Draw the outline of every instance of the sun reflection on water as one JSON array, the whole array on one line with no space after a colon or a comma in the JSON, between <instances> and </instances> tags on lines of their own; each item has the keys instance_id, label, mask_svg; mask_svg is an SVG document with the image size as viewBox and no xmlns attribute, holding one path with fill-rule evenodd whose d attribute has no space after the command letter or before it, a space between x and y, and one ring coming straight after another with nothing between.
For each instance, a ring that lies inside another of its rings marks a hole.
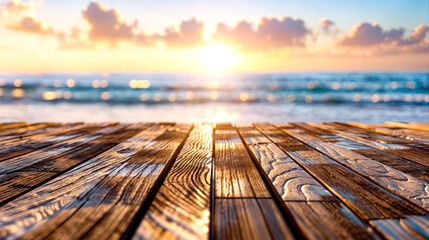
<instances>
[{"instance_id":1,"label":"sun reflection on water","mask_svg":"<svg viewBox=\"0 0 429 240\"><path fill-rule=\"evenodd\" d=\"M214 115L211 117L210 121L213 122L233 122L239 119L239 114L235 112L229 112L225 107L221 106L217 106L215 109Z\"/></svg>"},{"instance_id":2,"label":"sun reflection on water","mask_svg":"<svg viewBox=\"0 0 429 240\"><path fill-rule=\"evenodd\" d=\"M42 96L43 99L48 101L53 100L58 98L56 97L58 97L56 92L52 91L47 91L43 93Z\"/></svg>"},{"instance_id":3,"label":"sun reflection on water","mask_svg":"<svg viewBox=\"0 0 429 240\"><path fill-rule=\"evenodd\" d=\"M130 88L137 89L146 89L150 87L150 81L148 80L137 80L133 79L129 81L129 84Z\"/></svg>"},{"instance_id":4,"label":"sun reflection on water","mask_svg":"<svg viewBox=\"0 0 429 240\"><path fill-rule=\"evenodd\" d=\"M17 98L21 98L25 96L25 91L22 89L13 89L11 93L12 97Z\"/></svg>"}]
</instances>

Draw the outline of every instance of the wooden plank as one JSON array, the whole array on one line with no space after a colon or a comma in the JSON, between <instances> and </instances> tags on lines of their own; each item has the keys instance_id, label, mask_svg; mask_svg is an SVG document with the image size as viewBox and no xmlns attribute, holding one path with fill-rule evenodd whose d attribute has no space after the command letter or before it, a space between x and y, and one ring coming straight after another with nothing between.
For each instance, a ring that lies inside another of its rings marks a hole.
<instances>
[{"instance_id":1,"label":"wooden plank","mask_svg":"<svg viewBox=\"0 0 429 240\"><path fill-rule=\"evenodd\" d=\"M382 134L400 138L405 139L409 141L416 142L424 144L429 145L429 133L424 131L420 131L411 129L406 129L395 127L390 126L383 124L372 124L352 122L348 122L347 125L360 128Z\"/></svg>"},{"instance_id":2,"label":"wooden plank","mask_svg":"<svg viewBox=\"0 0 429 240\"><path fill-rule=\"evenodd\" d=\"M398 218L407 215L423 215L428 214L428 212L404 200L376 185L357 174L338 164L312 164L303 166L317 178L329 189L349 207L362 219L366 220L375 219Z\"/></svg>"},{"instance_id":3,"label":"wooden plank","mask_svg":"<svg viewBox=\"0 0 429 240\"><path fill-rule=\"evenodd\" d=\"M329 201L331 197L336 201L332 194L293 160L280 149L277 145L272 142L254 127L238 127L239 132L244 136L248 136L252 134L252 138L243 137L248 145L253 155L261 165L276 190L279 194L283 201Z\"/></svg>"},{"instance_id":4,"label":"wooden plank","mask_svg":"<svg viewBox=\"0 0 429 240\"><path fill-rule=\"evenodd\" d=\"M424 126L428 126L429 128L429 123L427 122L408 122L408 124L413 125Z\"/></svg>"},{"instance_id":5,"label":"wooden plank","mask_svg":"<svg viewBox=\"0 0 429 240\"><path fill-rule=\"evenodd\" d=\"M21 161L14 162L15 159L10 159L11 164L7 168L12 170L0 175L0 204L4 204L14 198L39 186L50 179L59 175L64 172L109 149L134 135L145 128L138 125L133 125L127 128L127 125L119 125L108 128L105 128L92 135L86 135L81 138L67 142L63 142L58 146L54 146L46 152L40 153L40 159L38 153L21 156Z\"/></svg>"},{"instance_id":6,"label":"wooden plank","mask_svg":"<svg viewBox=\"0 0 429 240\"><path fill-rule=\"evenodd\" d=\"M37 124L35 123L21 122L23 123L19 123L15 124L15 123L5 125L3 128L0 128L0 133L5 132L7 132L11 130L24 129L30 126L33 126Z\"/></svg>"},{"instance_id":7,"label":"wooden plank","mask_svg":"<svg viewBox=\"0 0 429 240\"><path fill-rule=\"evenodd\" d=\"M413 214L418 214L423 215L428 212L404 200L376 185L366 179L342 166L333 160L316 151L310 149L306 150L300 149L296 151L289 149L284 149L280 146L290 156L314 177L318 179L322 184L332 192L357 214L362 219L367 220L372 219L393 218ZM287 135L279 130L276 135L279 139L282 135ZM257 127L262 131L269 126L260 126Z\"/></svg>"},{"instance_id":8,"label":"wooden plank","mask_svg":"<svg viewBox=\"0 0 429 240\"><path fill-rule=\"evenodd\" d=\"M0 143L2 146L7 143L8 144L21 141L24 140L30 141L30 139L38 137L38 136L47 135L51 133L59 133L63 130L60 129L65 129L71 127L81 125L84 123L78 122L77 123L73 123L57 125L35 130L29 131L22 134L7 136L0 136Z\"/></svg>"},{"instance_id":9,"label":"wooden plank","mask_svg":"<svg viewBox=\"0 0 429 240\"><path fill-rule=\"evenodd\" d=\"M370 224L376 228L386 239L398 240L407 239L429 239L429 217L419 216L406 216L405 218L395 219L390 219L376 220L370 221Z\"/></svg>"},{"instance_id":10,"label":"wooden plank","mask_svg":"<svg viewBox=\"0 0 429 240\"><path fill-rule=\"evenodd\" d=\"M374 145L378 145L379 147L383 147L387 149L391 148L394 149L419 149L423 153L429 154L429 150L427 150L427 146L418 142L413 142L400 138L396 136L390 136L385 134L381 134L370 130L358 127L343 123L324 123L323 127L329 127L333 129L341 130L343 134L349 134L356 137L356 138L370 142Z\"/></svg>"},{"instance_id":11,"label":"wooden plank","mask_svg":"<svg viewBox=\"0 0 429 240\"><path fill-rule=\"evenodd\" d=\"M215 182L214 191L215 195L214 218L213 228L214 235L213 239L260 239L263 237L268 237L274 239L292 239L294 236L282 216L281 211L274 202L264 182L241 140L237 130L227 124L219 125L217 124L214 132L215 152L214 170Z\"/></svg>"},{"instance_id":12,"label":"wooden plank","mask_svg":"<svg viewBox=\"0 0 429 240\"><path fill-rule=\"evenodd\" d=\"M2 129L0 132L0 136L8 136L15 135L24 134L27 132L33 131L34 130L41 129L52 126L57 126L61 124L55 123L38 123L36 124L30 124L26 126L19 127L7 129Z\"/></svg>"},{"instance_id":13,"label":"wooden plank","mask_svg":"<svg viewBox=\"0 0 429 240\"><path fill-rule=\"evenodd\" d=\"M70 138L89 131L95 131L102 128L106 126L110 126L110 124L102 124L99 126L92 124L82 124L76 125L72 124L70 125L65 125L58 128L50 129L52 128L44 128L42 133L38 133L33 135L29 134L29 135L26 134L2 138L0 141L0 150L3 154L6 152L17 152L22 149L34 147L37 148L37 144L41 144L45 142L54 141L54 139L62 137ZM0 156L0 159L6 159L5 156ZM14 151L13 147L17 147Z\"/></svg>"},{"instance_id":14,"label":"wooden plank","mask_svg":"<svg viewBox=\"0 0 429 240\"><path fill-rule=\"evenodd\" d=\"M120 239L134 221L140 222L140 209L151 202L147 200L159 189L155 186L161 184L185 141L192 127L190 124L178 124L170 130L169 129L155 139L153 143L138 151L118 168L109 174L88 191L79 196L78 199L70 203L66 211L62 211L39 228L24 236L23 239L47 239L71 238L75 239L79 238L94 239Z\"/></svg>"},{"instance_id":15,"label":"wooden plank","mask_svg":"<svg viewBox=\"0 0 429 240\"><path fill-rule=\"evenodd\" d=\"M216 207L215 218L215 239L269 239L294 239L293 235L290 232L273 200L269 199L241 198L235 198L223 199L219 198L215 200Z\"/></svg>"},{"instance_id":16,"label":"wooden plank","mask_svg":"<svg viewBox=\"0 0 429 240\"><path fill-rule=\"evenodd\" d=\"M31 231L46 225L43 225L56 217L66 217L73 214L78 209L74 206L76 201L81 201L92 189L96 189L100 182L108 176L136 176L137 174L128 174L126 169L130 169L128 161L139 152L149 145L153 146L158 142L165 142L169 134L162 136L167 130L175 132L176 126L163 125L157 124L143 131L105 152L93 158L37 188L13 200L0 208L0 238L10 238L14 239L22 236ZM54 227L48 231L56 230ZM31 235L35 238L35 233Z\"/></svg>"},{"instance_id":17,"label":"wooden plank","mask_svg":"<svg viewBox=\"0 0 429 240\"><path fill-rule=\"evenodd\" d=\"M269 144L255 144L249 146L256 159L260 162L263 169L272 182L276 190L284 201L330 201L335 199L332 194L288 156L273 143Z\"/></svg>"},{"instance_id":18,"label":"wooden plank","mask_svg":"<svg viewBox=\"0 0 429 240\"><path fill-rule=\"evenodd\" d=\"M429 182L429 167L424 165L419 164L393 155L387 154L381 151L374 149L375 150L369 149L359 150L352 150L361 155L391 167L416 178L417 179L427 182Z\"/></svg>"},{"instance_id":19,"label":"wooden plank","mask_svg":"<svg viewBox=\"0 0 429 240\"><path fill-rule=\"evenodd\" d=\"M208 239L210 211L211 175L212 163L213 129L211 124L199 124L194 128L177 158L173 166L139 226L133 238L138 239Z\"/></svg>"},{"instance_id":20,"label":"wooden plank","mask_svg":"<svg viewBox=\"0 0 429 240\"><path fill-rule=\"evenodd\" d=\"M386 121L387 126L388 125L400 127L404 128L417 129L415 130L429 131L429 127L425 125L407 124L409 123L396 122Z\"/></svg>"},{"instance_id":21,"label":"wooden plank","mask_svg":"<svg viewBox=\"0 0 429 240\"><path fill-rule=\"evenodd\" d=\"M215 175L215 185L216 197L223 198L251 197L264 198L272 198L264 183L259 173L251 159L238 134L235 128L219 128L216 125L215 132L215 164L216 168Z\"/></svg>"},{"instance_id":22,"label":"wooden plank","mask_svg":"<svg viewBox=\"0 0 429 240\"><path fill-rule=\"evenodd\" d=\"M348 127L344 125L340 124L333 124L329 123L325 125L313 124L311 125L326 129L326 130L333 132L338 136L370 147L375 148L390 154L424 165L429 167L429 152L426 145L414 143L410 143L405 140L370 132L352 127Z\"/></svg>"},{"instance_id":23,"label":"wooden plank","mask_svg":"<svg viewBox=\"0 0 429 240\"><path fill-rule=\"evenodd\" d=\"M271 143L271 141L264 136L255 128L250 124L250 125L241 124L236 126L239 131L240 134L247 144L260 143Z\"/></svg>"},{"instance_id":24,"label":"wooden plank","mask_svg":"<svg viewBox=\"0 0 429 240\"><path fill-rule=\"evenodd\" d=\"M354 237L359 236L363 238L377 238L377 236L369 226L359 219L342 203L292 159L282 151L279 147L272 143L266 143L267 138L260 131L256 139L262 140L262 142L249 144L249 148L261 165L289 210L296 221L306 239L322 239L328 236L334 238ZM277 129L277 133L270 124L263 127L270 129L270 134L276 136L276 140L280 140L279 144L283 144L287 146L288 136ZM327 202L336 202L337 210L341 209L342 213L338 214ZM240 133L248 131L249 127L243 128L238 127ZM300 147L295 146L287 149L291 151L291 149L302 150ZM308 211L313 214L300 214ZM325 224L318 223L330 222ZM285 136L282 140L282 135Z\"/></svg>"},{"instance_id":25,"label":"wooden plank","mask_svg":"<svg viewBox=\"0 0 429 240\"><path fill-rule=\"evenodd\" d=\"M340 145L351 150L361 155L381 163L408 174L420 180L424 181L429 182L429 166L424 165L405 159L399 157L377 149L378 148L366 148L358 149L350 148L349 145ZM310 125L330 132L327 134L333 134L332 140L336 135L336 139L340 139L343 137L343 133L340 128L334 126L328 125L310 124ZM369 144L365 144L359 142L355 142L354 146L360 145L362 146L371 145ZM348 140L354 140L351 138L347 137Z\"/></svg>"},{"instance_id":26,"label":"wooden plank","mask_svg":"<svg viewBox=\"0 0 429 240\"><path fill-rule=\"evenodd\" d=\"M298 139L325 154L341 164L370 179L374 182L399 195L404 197L427 210L429 209L429 184L381 163L375 161L352 151L329 142L324 142L319 138L313 135L308 134L301 129L282 128L282 126L279 126L283 131Z\"/></svg>"},{"instance_id":27,"label":"wooden plank","mask_svg":"<svg viewBox=\"0 0 429 240\"><path fill-rule=\"evenodd\" d=\"M82 135L91 133L99 130L103 128L112 125L110 124L102 124L98 125L83 125L75 127L76 126L70 126L59 129L55 131L42 134L38 134L29 138L17 139L10 141L2 143L3 148L0 148L0 162L11 158L19 156L56 144L69 140Z\"/></svg>"},{"instance_id":28,"label":"wooden plank","mask_svg":"<svg viewBox=\"0 0 429 240\"><path fill-rule=\"evenodd\" d=\"M78 126L71 124L72 125L67 125L42 129L41 133L32 134L7 137L0 139L0 151L4 151L5 149L32 143L49 141L60 136L71 135L74 134L65 134L69 129L74 128L80 128L84 125ZM84 126L89 127L89 124Z\"/></svg>"},{"instance_id":29,"label":"wooden plank","mask_svg":"<svg viewBox=\"0 0 429 240\"><path fill-rule=\"evenodd\" d=\"M128 126L123 124L122 124L113 126L105 125L97 125L97 126L81 128L79 135L72 134L73 138L59 138L55 137L50 139L57 139L60 141L56 143L54 141L47 147L9 159L0 162L0 176L11 173L20 169L33 165L46 159L51 160L73 152L79 150L79 147L86 143L96 140L104 135L111 134ZM46 166L41 166L40 170L47 171L51 165L49 164ZM69 134L65 134L66 137ZM44 140L40 139L38 140L42 141ZM97 143L101 143L98 140Z\"/></svg>"},{"instance_id":30,"label":"wooden plank","mask_svg":"<svg viewBox=\"0 0 429 240\"><path fill-rule=\"evenodd\" d=\"M294 218L300 227L304 230L305 236L308 239L380 239L373 229L359 219L348 209L341 202L335 202L329 201L327 202L285 202L286 206L291 210Z\"/></svg>"},{"instance_id":31,"label":"wooden plank","mask_svg":"<svg viewBox=\"0 0 429 240\"><path fill-rule=\"evenodd\" d=\"M25 126L29 125L28 123L24 122L14 122L10 123L4 123L0 124L0 129L7 129L12 128Z\"/></svg>"},{"instance_id":32,"label":"wooden plank","mask_svg":"<svg viewBox=\"0 0 429 240\"><path fill-rule=\"evenodd\" d=\"M386 138L385 142L389 142L393 141L399 137L402 140L396 140L396 142L407 146L421 148L425 149L429 141L429 132L416 130L412 129L406 129L387 125L375 126L369 124L357 123L332 123L332 124L350 128L356 131L360 131L363 135L368 134L369 137L374 137L381 136L386 135L391 136Z\"/></svg>"}]
</instances>

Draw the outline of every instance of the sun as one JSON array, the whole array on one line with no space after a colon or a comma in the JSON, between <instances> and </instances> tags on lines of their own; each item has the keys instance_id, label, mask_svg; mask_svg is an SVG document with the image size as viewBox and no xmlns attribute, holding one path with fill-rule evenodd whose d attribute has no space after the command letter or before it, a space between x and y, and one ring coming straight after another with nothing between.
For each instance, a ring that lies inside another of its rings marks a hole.
<instances>
[{"instance_id":1,"label":"sun","mask_svg":"<svg viewBox=\"0 0 429 240\"><path fill-rule=\"evenodd\" d=\"M205 48L203 50L203 54L202 54L204 65L210 70L214 71L218 71L225 70L231 67L237 63L237 55L232 49L225 45L216 43L217 44L211 44Z\"/></svg>"}]
</instances>

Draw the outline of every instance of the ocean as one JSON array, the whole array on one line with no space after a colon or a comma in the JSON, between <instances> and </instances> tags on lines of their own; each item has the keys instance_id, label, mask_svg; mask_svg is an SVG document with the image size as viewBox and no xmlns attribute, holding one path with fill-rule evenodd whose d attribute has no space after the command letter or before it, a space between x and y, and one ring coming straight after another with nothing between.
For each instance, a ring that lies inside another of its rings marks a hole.
<instances>
[{"instance_id":1,"label":"ocean","mask_svg":"<svg viewBox=\"0 0 429 240\"><path fill-rule=\"evenodd\" d=\"M132 122L140 121L207 122L271 122L275 123L290 122L356 121L378 123L386 121L400 121L429 122L429 73L269 73L259 74L198 75L192 74L85 74L0 75L0 122L19 121L39 122L44 121L57 121L64 122L79 121L94 122L109 121Z\"/></svg>"}]
</instances>

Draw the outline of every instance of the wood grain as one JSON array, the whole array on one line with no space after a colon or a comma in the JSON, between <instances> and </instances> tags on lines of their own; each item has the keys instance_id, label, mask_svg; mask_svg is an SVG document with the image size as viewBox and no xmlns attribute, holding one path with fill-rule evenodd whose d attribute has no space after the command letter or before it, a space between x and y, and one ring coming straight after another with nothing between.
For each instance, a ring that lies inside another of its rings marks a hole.
<instances>
[{"instance_id":1,"label":"wood grain","mask_svg":"<svg viewBox=\"0 0 429 240\"><path fill-rule=\"evenodd\" d=\"M428 126L424 124L419 124L396 122L386 121L387 126L388 125L400 127L404 128L417 129L415 130L429 131L429 126Z\"/></svg>"},{"instance_id":2,"label":"wood grain","mask_svg":"<svg viewBox=\"0 0 429 240\"><path fill-rule=\"evenodd\" d=\"M334 202L285 202L286 205L291 211L300 228L304 230L305 238L310 239L380 239L373 229L359 219L348 209L341 202Z\"/></svg>"},{"instance_id":3,"label":"wood grain","mask_svg":"<svg viewBox=\"0 0 429 240\"><path fill-rule=\"evenodd\" d=\"M41 227L23 237L23 239L75 239L79 238L96 239L120 239L137 216L139 209L150 202L145 202L149 195L156 194L157 189L154 188L157 182L162 183L163 179L171 166L180 149L187 137L192 127L190 124L178 124L172 129L168 129L162 134L154 139L153 143L138 151L118 168L106 176L92 188L78 197L79 198L69 204L66 211L63 211L47 222ZM139 221L142 219L135 219Z\"/></svg>"},{"instance_id":4,"label":"wood grain","mask_svg":"<svg viewBox=\"0 0 429 240\"><path fill-rule=\"evenodd\" d=\"M79 139L79 141L64 142L54 150L55 155L51 156L49 150L46 154L42 154L41 158L37 158L37 152L35 157L31 156L24 156L30 159L28 161L24 158L22 166L17 169L8 172L0 176L0 193L4 193L0 195L0 205L38 186L52 178L59 175L63 172L103 152L136 134L138 132L144 129L133 126L127 128L127 125L118 125L116 126L104 128L91 136L87 135ZM16 165L9 166L9 168L17 167ZM57 151L59 149L64 151ZM12 163L14 159L11 159Z\"/></svg>"},{"instance_id":5,"label":"wood grain","mask_svg":"<svg viewBox=\"0 0 429 240\"><path fill-rule=\"evenodd\" d=\"M322 239L328 236L339 238L345 236L352 236L359 235L365 238L377 238L371 227L361 220L355 215L342 203L291 158L289 154L294 154L300 158L299 164L316 164L329 161L324 157L320 157L312 153L315 152L303 144L273 126L265 124L255 124L260 131L265 133L264 129L269 129L268 135L274 136L277 144L283 148L289 155L287 155L276 145L264 143L248 145L256 158L262 160L262 166L272 181L277 191L283 198L284 203L289 210L300 228L301 235L308 239ZM284 179L288 179L290 183L297 179L297 183L305 187L295 187L287 188L290 192L282 189ZM271 176L276 176L277 171L281 173L282 168L276 165L279 161L287 163L287 169L293 169L288 172L282 174L273 179ZM322 225L317 223L329 221L330 222ZM312 214L299 214L308 211ZM336 203L333 205L327 204L330 202ZM336 206L336 210L329 206ZM259 138L264 136L261 132ZM343 214L337 214L340 210ZM311 184L306 185L307 181Z\"/></svg>"},{"instance_id":6,"label":"wood grain","mask_svg":"<svg viewBox=\"0 0 429 240\"><path fill-rule=\"evenodd\" d=\"M212 136L213 129L211 124L199 124L194 128L162 185L132 239L208 239L210 212L210 202L212 154L213 141Z\"/></svg>"},{"instance_id":7,"label":"wood grain","mask_svg":"<svg viewBox=\"0 0 429 240\"><path fill-rule=\"evenodd\" d=\"M429 239L429 217L421 216L406 216L405 218L395 219L390 219L376 220L370 221L370 224L376 228L383 236L384 238L393 240L400 239L419 239L423 240L425 239Z\"/></svg>"},{"instance_id":8,"label":"wood grain","mask_svg":"<svg viewBox=\"0 0 429 240\"><path fill-rule=\"evenodd\" d=\"M311 124L311 126L317 127L331 132L328 134L335 134L330 138L340 140L336 144L353 151L361 155L381 163L408 174L422 181L429 182L429 166L424 165L405 159L399 157L380 150L376 148L364 148L364 146L371 144L364 144L357 142L352 145L348 144L341 144L342 132L336 126L327 125ZM353 139L347 137L349 141ZM357 148L356 146L361 146Z\"/></svg>"},{"instance_id":9,"label":"wood grain","mask_svg":"<svg viewBox=\"0 0 429 240\"><path fill-rule=\"evenodd\" d=\"M215 164L216 168L215 175L215 185L216 197L223 198L251 197L266 198L271 198L270 194L267 189L259 173L251 159L238 134L235 128L219 128L217 124L215 131Z\"/></svg>"},{"instance_id":10,"label":"wood grain","mask_svg":"<svg viewBox=\"0 0 429 240\"><path fill-rule=\"evenodd\" d=\"M368 131L345 126L342 124L337 124L330 123L325 125L312 124L318 127L328 129L333 132L335 132L337 136L374 148L378 149L387 153L427 166L429 166L429 152L427 146L422 144L415 143L411 143L405 140L400 139L375 133Z\"/></svg>"},{"instance_id":11,"label":"wood grain","mask_svg":"<svg viewBox=\"0 0 429 240\"><path fill-rule=\"evenodd\" d=\"M65 132L67 128L74 127L79 125L83 125L85 123L79 122L76 122L72 123L63 123L56 125L46 127L25 132L20 134L14 135L10 135L0 136L0 144L2 145L6 143L13 143L21 141L31 141L32 138L35 138L43 136L51 136L55 134L59 135ZM88 125L92 125L90 124L85 124Z\"/></svg>"},{"instance_id":12,"label":"wood grain","mask_svg":"<svg viewBox=\"0 0 429 240\"><path fill-rule=\"evenodd\" d=\"M136 135L105 152L93 158L37 188L24 195L8 203L0 208L0 238L16 238L21 237L31 231L41 227L60 214L63 216L72 215L78 208L74 207L74 202L80 200L104 179L113 174L120 176L127 176L126 172L128 164L127 161L139 151L150 145L154 146L157 140L167 130L174 131L175 126L157 124ZM55 230L55 228L48 230L50 231ZM34 233L32 236L36 237Z\"/></svg>"},{"instance_id":13,"label":"wood grain","mask_svg":"<svg viewBox=\"0 0 429 240\"><path fill-rule=\"evenodd\" d=\"M429 167L424 165L419 164L393 155L387 154L381 151L374 149L367 149L363 150L352 150L361 155L374 160L391 167L416 178L425 182L429 183Z\"/></svg>"},{"instance_id":14,"label":"wood grain","mask_svg":"<svg viewBox=\"0 0 429 240\"><path fill-rule=\"evenodd\" d=\"M47 137L55 135L59 135L65 132L68 128L75 127L80 126L78 125L82 125L85 123L78 122L76 123L72 123L57 125L39 129L32 131L27 132L23 134L7 136L0 136L0 143L3 149L4 148L6 144L8 146L12 146L16 145L21 142L24 143L32 141L33 139L37 139L39 137ZM86 124L87 126L91 124Z\"/></svg>"},{"instance_id":15,"label":"wood grain","mask_svg":"<svg viewBox=\"0 0 429 240\"><path fill-rule=\"evenodd\" d=\"M346 124L355 127L357 127L386 135L397 137L413 142L418 142L424 144L429 145L429 133L424 131L420 131L411 129L405 129L391 126L383 124L372 124L353 122L349 122Z\"/></svg>"},{"instance_id":16,"label":"wood grain","mask_svg":"<svg viewBox=\"0 0 429 240\"><path fill-rule=\"evenodd\" d=\"M215 150L215 183L214 230L214 239L259 239L268 237L272 239L292 239L293 235L287 226L286 222L271 196L264 182L241 140L237 130L227 124L219 125L217 124L214 132Z\"/></svg>"},{"instance_id":17,"label":"wood grain","mask_svg":"<svg viewBox=\"0 0 429 240\"><path fill-rule=\"evenodd\" d=\"M11 136L15 135L24 134L31 131L41 129L52 126L57 126L62 124L52 123L35 123L33 124L29 124L25 126L15 127L14 128L2 129L0 131L0 136Z\"/></svg>"},{"instance_id":18,"label":"wood grain","mask_svg":"<svg viewBox=\"0 0 429 240\"><path fill-rule=\"evenodd\" d=\"M240 199L233 199L216 199L215 202L216 206L215 219L215 239L269 239L293 239L293 236L281 216L277 207L272 199L256 199L252 198Z\"/></svg>"},{"instance_id":19,"label":"wood grain","mask_svg":"<svg viewBox=\"0 0 429 240\"><path fill-rule=\"evenodd\" d=\"M28 133L17 135L8 136L4 136L0 137L0 141L1 149L18 145L24 144L29 142L36 141L42 139L48 139L53 136L57 135L61 135L68 131L68 129L72 128L76 128L83 125L83 123L71 123L57 126L53 126L49 127L28 132ZM92 124L84 124L88 126Z\"/></svg>"},{"instance_id":20,"label":"wood grain","mask_svg":"<svg viewBox=\"0 0 429 240\"><path fill-rule=\"evenodd\" d=\"M314 177L318 179L322 184L332 192L356 213L362 219L367 220L371 219L392 218L413 214L418 214L423 215L428 213L426 211L400 198L379 186L374 184L366 179L342 166L335 161L316 151L300 149L296 150L278 145L290 156ZM259 128L262 132L266 126L259 126ZM276 133L277 138L281 137L281 133ZM324 133L322 128L318 133Z\"/></svg>"},{"instance_id":21,"label":"wood grain","mask_svg":"<svg viewBox=\"0 0 429 240\"><path fill-rule=\"evenodd\" d=\"M249 130L255 136L250 141L246 138L244 138L254 156L259 162L272 183L274 187L281 197L283 201L319 201L328 200L334 196L293 160L287 155L274 143L268 143L269 139L256 129L247 127L246 128L238 127L240 134L249 135ZM259 139L260 143L256 143L254 139Z\"/></svg>"},{"instance_id":22,"label":"wood grain","mask_svg":"<svg viewBox=\"0 0 429 240\"><path fill-rule=\"evenodd\" d=\"M429 166L422 164L429 152L425 141L429 136L427 131L382 124L355 125L340 123L287 123L275 126L268 123L240 124L235 127L230 123L199 124L193 129L192 125L167 122L158 124L146 123L125 124L111 123L0 123L0 239L223 239L429 239ZM428 127L429 123L403 123L411 126ZM422 159L411 161L409 156Z\"/></svg>"},{"instance_id":23,"label":"wood grain","mask_svg":"<svg viewBox=\"0 0 429 240\"><path fill-rule=\"evenodd\" d=\"M259 143L270 143L272 142L263 135L255 128L250 124L240 124L235 127L240 130L239 131L243 139L245 140L246 144Z\"/></svg>"},{"instance_id":24,"label":"wood grain","mask_svg":"<svg viewBox=\"0 0 429 240\"><path fill-rule=\"evenodd\" d=\"M318 138L305 132L300 129L282 129L287 133L325 154L338 162L364 176L371 179L372 181L389 190L406 198L427 210L429 209L429 184L381 163L377 162L348 149L335 145L335 143L323 142Z\"/></svg>"},{"instance_id":25,"label":"wood grain","mask_svg":"<svg viewBox=\"0 0 429 240\"><path fill-rule=\"evenodd\" d=\"M305 165L305 168L316 177L339 198L349 207L362 219L366 220L375 219L398 218L407 215L425 215L427 212L411 203L402 199L367 180L359 175L338 164L314 164L310 165Z\"/></svg>"},{"instance_id":26,"label":"wood grain","mask_svg":"<svg viewBox=\"0 0 429 240\"><path fill-rule=\"evenodd\" d=\"M102 129L104 127L109 126L106 124L102 124L99 126L93 126L95 125L72 127L63 129L63 131L56 131L53 133L49 133L43 134L33 137L29 139L26 138L13 141L9 141L8 143L3 143L4 148L0 149L0 162L10 158L22 155L50 146L50 145L58 143L77 137L77 136L89 133Z\"/></svg>"},{"instance_id":27,"label":"wood grain","mask_svg":"<svg viewBox=\"0 0 429 240\"><path fill-rule=\"evenodd\" d=\"M53 136L52 139L45 135L38 139L38 142L32 141L28 144L39 143L47 143L42 141L48 139L49 144L48 146L37 150L33 149L34 151L5 160L0 163L0 176L13 172L19 169L24 168L33 164L49 158L49 159L57 157L64 153L70 152L79 145L96 139L102 136L125 128L127 125L116 125L114 126L103 125L95 127L89 127L79 128L82 130L77 134L65 134L65 138ZM14 151L20 151L15 148L10 148L3 152L9 153L13 156ZM41 166L41 170L46 170L46 166Z\"/></svg>"},{"instance_id":28,"label":"wood grain","mask_svg":"<svg viewBox=\"0 0 429 240\"><path fill-rule=\"evenodd\" d=\"M3 129L5 129L24 126L30 125L28 123L24 122L12 122L10 123L1 123L0 126L0 130Z\"/></svg>"}]
</instances>

